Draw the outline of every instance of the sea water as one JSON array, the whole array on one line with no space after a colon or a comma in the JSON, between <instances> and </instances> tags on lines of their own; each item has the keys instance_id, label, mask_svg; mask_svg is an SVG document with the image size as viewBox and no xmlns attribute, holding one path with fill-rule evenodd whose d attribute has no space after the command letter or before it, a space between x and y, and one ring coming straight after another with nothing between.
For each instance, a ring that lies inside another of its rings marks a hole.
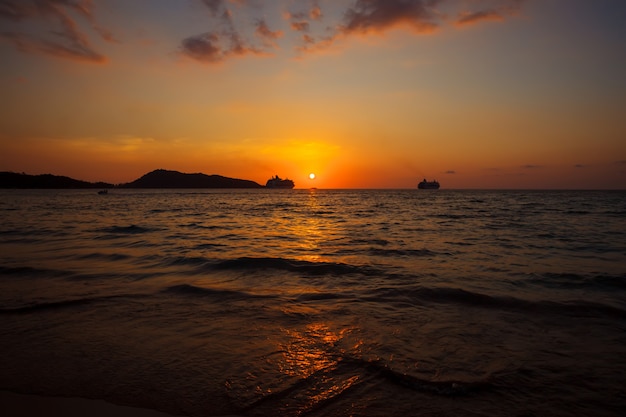
<instances>
[{"instance_id":1,"label":"sea water","mask_svg":"<svg viewBox=\"0 0 626 417\"><path fill-rule=\"evenodd\" d=\"M0 190L0 389L24 393L104 399L119 404L152 408L180 416L619 416L626 408L626 192L560 191L350 190L112 190L105 196L91 190Z\"/></svg>"}]
</instances>

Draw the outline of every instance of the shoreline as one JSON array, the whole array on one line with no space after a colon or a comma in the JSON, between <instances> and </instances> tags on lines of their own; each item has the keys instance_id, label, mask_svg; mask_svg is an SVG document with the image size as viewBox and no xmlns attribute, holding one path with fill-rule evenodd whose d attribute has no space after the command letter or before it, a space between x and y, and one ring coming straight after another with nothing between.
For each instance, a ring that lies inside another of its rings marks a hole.
<instances>
[{"instance_id":1,"label":"shoreline","mask_svg":"<svg viewBox=\"0 0 626 417\"><path fill-rule=\"evenodd\" d=\"M117 405L104 400L73 397L59 397L30 394L21 394L6 390L0 390L0 402L3 414L8 417L32 417L37 416L60 417L82 417L86 416L95 417L175 417L170 414L155 410L128 406Z\"/></svg>"}]
</instances>

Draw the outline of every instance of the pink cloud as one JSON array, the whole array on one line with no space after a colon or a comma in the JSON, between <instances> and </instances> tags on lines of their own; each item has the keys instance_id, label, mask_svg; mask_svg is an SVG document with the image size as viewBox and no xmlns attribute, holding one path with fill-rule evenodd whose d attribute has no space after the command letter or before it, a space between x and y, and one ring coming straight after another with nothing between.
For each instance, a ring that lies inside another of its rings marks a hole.
<instances>
[{"instance_id":1,"label":"pink cloud","mask_svg":"<svg viewBox=\"0 0 626 417\"><path fill-rule=\"evenodd\" d=\"M0 18L16 22L40 20L48 30L32 34L15 31L7 31L0 33L0 39L11 44L17 49L26 53L41 53L67 59L96 63L103 63L107 60L105 56L94 49L86 35L80 30L76 20L72 18L68 12L72 10L87 20L92 27L107 41L114 41L113 35L108 31L97 24L93 12L93 6L91 0L2 0L0 4Z\"/></svg>"},{"instance_id":2,"label":"pink cloud","mask_svg":"<svg viewBox=\"0 0 626 417\"><path fill-rule=\"evenodd\" d=\"M404 27L415 33L422 34L431 33L438 29L437 14L435 7L444 0L358 0L345 11L342 17L329 34L318 36L316 40L311 36L305 38L304 44L297 48L300 52L313 52L326 48L341 39L353 36L365 36L382 34L387 31L400 27Z\"/></svg>"},{"instance_id":3,"label":"pink cloud","mask_svg":"<svg viewBox=\"0 0 626 417\"><path fill-rule=\"evenodd\" d=\"M435 20L434 7L442 0L357 0L354 6L346 11L341 29L343 33L349 34L356 33L364 34L381 32L399 26L406 26L419 33L433 32L438 26Z\"/></svg>"},{"instance_id":4,"label":"pink cloud","mask_svg":"<svg viewBox=\"0 0 626 417\"><path fill-rule=\"evenodd\" d=\"M304 32L308 31L310 27L309 23L306 21L292 21L290 25L291 29L295 31Z\"/></svg>"},{"instance_id":5,"label":"pink cloud","mask_svg":"<svg viewBox=\"0 0 626 417\"><path fill-rule=\"evenodd\" d=\"M271 40L275 40L280 38L283 36L283 32L279 30L275 31L270 30L265 20L261 19L257 21L257 25L255 33L260 37L264 39Z\"/></svg>"},{"instance_id":6,"label":"pink cloud","mask_svg":"<svg viewBox=\"0 0 626 417\"><path fill-rule=\"evenodd\" d=\"M313 20L320 20L323 16L323 15L322 11L318 3L316 2L312 7L309 12L309 17Z\"/></svg>"},{"instance_id":7,"label":"pink cloud","mask_svg":"<svg viewBox=\"0 0 626 417\"><path fill-rule=\"evenodd\" d=\"M277 40L283 36L283 32L279 30L275 31L271 30L264 19L259 19L256 23L256 28L255 33L256 37L260 39L261 43L267 48L278 48Z\"/></svg>"},{"instance_id":8,"label":"pink cloud","mask_svg":"<svg viewBox=\"0 0 626 417\"><path fill-rule=\"evenodd\" d=\"M522 3L526 0L509 0L508 2L504 1L496 8L488 8L475 11L465 11L460 13L454 23L457 27L472 25L488 21L504 21L509 16L513 16L519 13Z\"/></svg>"},{"instance_id":9,"label":"pink cloud","mask_svg":"<svg viewBox=\"0 0 626 417\"><path fill-rule=\"evenodd\" d=\"M504 18L501 13L495 10L481 10L483 11L471 12L465 12L461 13L455 23L455 25L460 26L475 24L484 21L504 21Z\"/></svg>"},{"instance_id":10,"label":"pink cloud","mask_svg":"<svg viewBox=\"0 0 626 417\"><path fill-rule=\"evenodd\" d=\"M206 33L184 39L181 46L182 53L187 56L195 60L206 63L220 63L231 57L252 54L256 55L264 53L263 51L247 46L236 33L218 34L211 31Z\"/></svg>"}]
</instances>

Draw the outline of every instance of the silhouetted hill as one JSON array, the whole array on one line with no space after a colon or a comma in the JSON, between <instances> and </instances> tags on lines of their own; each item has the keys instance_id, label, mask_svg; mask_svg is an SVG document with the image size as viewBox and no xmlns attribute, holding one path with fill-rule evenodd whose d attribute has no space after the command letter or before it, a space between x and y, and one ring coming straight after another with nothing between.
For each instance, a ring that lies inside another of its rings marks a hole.
<instances>
[{"instance_id":1,"label":"silhouetted hill","mask_svg":"<svg viewBox=\"0 0 626 417\"><path fill-rule=\"evenodd\" d=\"M208 175L200 173L196 173L190 174L173 171L159 169L146 174L140 178L132 182L120 185L121 188L262 188L262 186L253 181L230 178L217 175Z\"/></svg>"},{"instance_id":2,"label":"silhouetted hill","mask_svg":"<svg viewBox=\"0 0 626 417\"><path fill-rule=\"evenodd\" d=\"M112 184L101 182L92 183L71 178L64 176L58 176L50 174L32 175L22 173L6 172L0 172L0 188L42 189L68 189L91 188L113 188Z\"/></svg>"}]
</instances>

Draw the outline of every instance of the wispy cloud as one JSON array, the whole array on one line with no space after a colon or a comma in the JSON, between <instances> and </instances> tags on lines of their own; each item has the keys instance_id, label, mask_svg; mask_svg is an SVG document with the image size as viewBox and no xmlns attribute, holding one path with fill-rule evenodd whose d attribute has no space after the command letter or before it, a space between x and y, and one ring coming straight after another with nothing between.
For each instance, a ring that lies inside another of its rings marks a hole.
<instances>
[{"instance_id":1,"label":"wispy cloud","mask_svg":"<svg viewBox=\"0 0 626 417\"><path fill-rule=\"evenodd\" d=\"M522 4L525 0L506 0L504 1L500 1L495 7L483 8L477 10L471 11L466 10L459 13L454 25L459 27L477 24L487 21L504 21L507 17L517 15L520 11Z\"/></svg>"},{"instance_id":2,"label":"wispy cloud","mask_svg":"<svg viewBox=\"0 0 626 417\"><path fill-rule=\"evenodd\" d=\"M328 48L331 45L349 37L358 36L363 37L382 34L391 29L402 27L409 29L412 33L421 34L432 33L438 29L440 24L436 7L445 0L358 0L346 8L340 18L328 25L326 33L303 36L303 44L295 49L305 53Z\"/></svg>"},{"instance_id":3,"label":"wispy cloud","mask_svg":"<svg viewBox=\"0 0 626 417\"><path fill-rule=\"evenodd\" d=\"M304 32L308 31L310 27L309 22L305 21L292 21L290 25L292 30L297 31Z\"/></svg>"},{"instance_id":4,"label":"wispy cloud","mask_svg":"<svg viewBox=\"0 0 626 417\"><path fill-rule=\"evenodd\" d=\"M357 0L354 6L349 8L345 13L340 30L348 34L355 33L364 34L381 32L396 26L406 26L418 33L428 33L433 31L439 26L436 20L434 7L443 0Z\"/></svg>"},{"instance_id":5,"label":"wispy cloud","mask_svg":"<svg viewBox=\"0 0 626 417\"><path fill-rule=\"evenodd\" d=\"M414 35L432 34L452 25L462 27L496 20L501 21L520 13L524 0L303 0L284 2L275 2L267 0L191 0L205 10L206 26L177 40L179 54L203 63L219 63L238 56L270 56L281 47L289 47L300 55L326 49L351 37L378 36L394 29L403 29ZM0 23L5 22L0 31L0 40L13 45L17 50L28 53L37 53L86 62L102 63L108 59L89 37L98 37L109 42L116 42L113 34L97 22L94 12L96 5L107 0L0 0ZM173 13L189 9L172 7ZM150 19L150 9L147 7L145 16Z\"/></svg>"},{"instance_id":6,"label":"wispy cloud","mask_svg":"<svg viewBox=\"0 0 626 417\"><path fill-rule=\"evenodd\" d=\"M230 57L237 56L243 56L249 54L262 54L262 51L247 46L235 32L222 34L211 32L206 33L190 37L183 40L181 46L183 54L200 62L213 63L220 63Z\"/></svg>"},{"instance_id":7,"label":"wispy cloud","mask_svg":"<svg viewBox=\"0 0 626 417\"><path fill-rule=\"evenodd\" d=\"M220 63L231 57L248 55L250 54L257 55L265 53L262 49L250 45L244 38L236 28L232 16L232 11L228 8L223 0L202 0L202 2L209 10L219 29L188 37L184 39L181 43L180 49L182 54L200 62L209 63ZM267 40L278 37L278 32L272 32L267 26L264 20L258 20L256 28L256 33L265 39L264 44L268 44Z\"/></svg>"},{"instance_id":8,"label":"wispy cloud","mask_svg":"<svg viewBox=\"0 0 626 417\"><path fill-rule=\"evenodd\" d=\"M202 2L206 5L213 15L214 16L216 16L223 7L223 0L202 0Z\"/></svg>"},{"instance_id":9,"label":"wispy cloud","mask_svg":"<svg viewBox=\"0 0 626 417\"><path fill-rule=\"evenodd\" d=\"M449 12L442 12L444 6L451 10L457 9L456 17L453 21L454 25L458 27L496 20L501 21L518 14L525 0L476 0L469 2L458 0L358 0L346 8L341 18L329 26L331 30L330 34L311 34L303 38L306 44L296 49L305 52L309 52L327 47L343 39L355 36L374 36L383 34L391 29L404 28L416 35L431 34L441 30L449 21ZM462 9L469 3L475 10ZM303 29L299 25L294 29Z\"/></svg>"},{"instance_id":10,"label":"wispy cloud","mask_svg":"<svg viewBox=\"0 0 626 417\"><path fill-rule=\"evenodd\" d=\"M491 9L489 10L482 10L474 12L462 12L459 16L455 23L457 26L461 26L473 24L478 23L484 21L504 21L504 16L500 12L496 10Z\"/></svg>"},{"instance_id":11,"label":"wispy cloud","mask_svg":"<svg viewBox=\"0 0 626 417\"><path fill-rule=\"evenodd\" d=\"M262 43L267 46L277 47L276 42L279 38L283 37L284 33L280 30L272 31L264 19L258 19L256 22L256 28L255 33L257 37L261 39Z\"/></svg>"},{"instance_id":12,"label":"wispy cloud","mask_svg":"<svg viewBox=\"0 0 626 417\"><path fill-rule=\"evenodd\" d=\"M36 22L47 29L34 34L21 31L4 31L0 33L0 39L11 44L18 50L28 53L42 53L62 58L98 63L106 62L106 57L93 48L88 38L81 30L76 20L70 15L70 11L86 20L97 33L105 40L111 42L115 41L113 35L107 30L97 24L93 11L93 5L91 0L0 0L0 19L16 23Z\"/></svg>"},{"instance_id":13,"label":"wispy cloud","mask_svg":"<svg viewBox=\"0 0 626 417\"><path fill-rule=\"evenodd\" d=\"M323 16L322 10L320 6L318 1L314 1L310 10L309 11L309 15L311 19L316 20L320 20Z\"/></svg>"}]
</instances>

